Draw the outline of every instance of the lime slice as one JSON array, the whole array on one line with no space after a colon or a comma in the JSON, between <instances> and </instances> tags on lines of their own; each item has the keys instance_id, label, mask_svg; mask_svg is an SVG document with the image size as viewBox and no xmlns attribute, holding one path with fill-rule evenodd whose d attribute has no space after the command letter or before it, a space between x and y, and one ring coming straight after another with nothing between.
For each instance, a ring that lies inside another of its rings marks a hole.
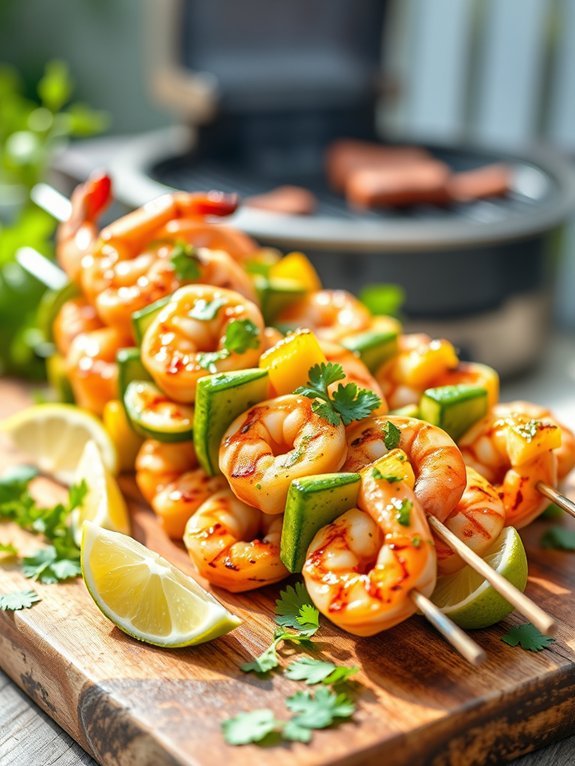
<instances>
[{"instance_id":1,"label":"lime slice","mask_svg":"<svg viewBox=\"0 0 575 766\"><path fill-rule=\"evenodd\" d=\"M500 621L513 611L513 607L479 574L468 565L454 574L438 578L437 584L431 599L440 609L458 625L465 629L475 629L488 627ZM524 591L527 583L528 567L526 553L521 539L515 527L506 527L483 557L487 563L520 590Z\"/></svg>"},{"instance_id":2,"label":"lime slice","mask_svg":"<svg viewBox=\"0 0 575 766\"><path fill-rule=\"evenodd\" d=\"M183 574L166 560L128 536L106 530L89 521L84 524L81 551L82 572L88 591L103 614L121 630L139 640L159 646L168 648L189 646L205 642L223 635L238 626L241 621L192 579Z\"/></svg>"},{"instance_id":3,"label":"lime slice","mask_svg":"<svg viewBox=\"0 0 575 766\"><path fill-rule=\"evenodd\" d=\"M74 483L78 484L84 481L87 486L87 492L80 507L74 510L71 520L74 538L77 545L81 545L82 531L84 521L91 521L101 527L126 534L130 534L130 524L128 511L125 501L118 485L103 463L100 451L94 441L90 440L86 443L75 474Z\"/></svg>"},{"instance_id":4,"label":"lime slice","mask_svg":"<svg viewBox=\"0 0 575 766\"><path fill-rule=\"evenodd\" d=\"M73 405L63 404L40 404L21 411L0 423L0 429L9 435L14 445L34 461L43 472L54 476L57 480L70 485L74 480L75 471L87 441L92 440L97 444L106 468L115 475L117 469L117 456L113 442L100 421L93 415Z\"/></svg>"}]
</instances>

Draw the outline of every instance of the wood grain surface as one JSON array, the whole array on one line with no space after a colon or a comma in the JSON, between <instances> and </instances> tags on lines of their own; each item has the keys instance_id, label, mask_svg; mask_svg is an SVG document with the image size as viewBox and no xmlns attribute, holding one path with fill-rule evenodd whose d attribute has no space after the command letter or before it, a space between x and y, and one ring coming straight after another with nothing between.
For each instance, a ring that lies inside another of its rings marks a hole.
<instances>
[{"instance_id":1,"label":"wood grain surface","mask_svg":"<svg viewBox=\"0 0 575 766\"><path fill-rule=\"evenodd\" d=\"M51 586L35 585L43 600L30 610L0 614L0 666L48 714L102 764L125 766L148 764L247 764L263 758L278 764L376 763L397 764L470 765L508 760L575 732L574 594L575 575L569 553L541 549L537 543L545 525L539 521L524 531L530 564L529 594L554 616L560 625L555 645L536 655L501 643L501 634L520 621L515 614L494 628L474 633L490 657L479 669L470 668L419 616L370 639L354 639L324 621L317 643L319 656L360 665L358 711L353 722L315 735L313 745L292 744L265 750L252 746L232 748L225 745L219 729L221 720L242 711L269 705L281 717L286 715L283 698L301 686L280 676L264 680L242 674L238 665L266 647L274 628L270 619L279 587L271 587L249 595L233 595L217 590L218 597L245 620L236 631L207 645L185 650L168 651L142 645L122 634L100 614L80 581ZM130 477L121 480L131 508L135 536L188 572L193 572L184 550L168 540L157 527L152 513L144 506ZM4 382L0 386L0 415L26 403L26 393ZM2 540L14 540L25 553L37 549L40 541L5 523L0 529ZM0 569L0 592L31 586L14 565ZM3 467L20 459L4 441L0 446ZM59 491L46 480L37 488L47 504Z\"/></svg>"}]
</instances>

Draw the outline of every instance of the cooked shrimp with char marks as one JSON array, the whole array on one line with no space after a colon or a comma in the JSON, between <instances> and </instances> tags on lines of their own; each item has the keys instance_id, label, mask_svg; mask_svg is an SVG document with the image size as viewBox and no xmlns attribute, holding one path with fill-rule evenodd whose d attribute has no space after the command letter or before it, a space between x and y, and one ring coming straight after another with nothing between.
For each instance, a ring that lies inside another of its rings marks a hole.
<instances>
[{"instance_id":1,"label":"cooked shrimp with char marks","mask_svg":"<svg viewBox=\"0 0 575 766\"><path fill-rule=\"evenodd\" d=\"M211 373L244 369L257 365L263 346L264 321L257 306L236 292L204 285L190 285L181 288L175 292L146 329L141 346L142 361L158 386L170 397L176 401L185 403L194 401L197 381L201 377ZM232 341L228 340L228 331L233 335Z\"/></svg>"},{"instance_id":2,"label":"cooked shrimp with char marks","mask_svg":"<svg viewBox=\"0 0 575 766\"><path fill-rule=\"evenodd\" d=\"M472 467L494 485L503 503L506 514L506 524L520 528L530 523L546 508L549 502L538 490L537 485L540 481L553 487L557 484L557 457L553 448L549 448L549 444L560 444L560 431L557 425L548 420L536 420L524 414L513 413L501 418L492 412L473 426L460 440L459 445L465 463Z\"/></svg>"},{"instance_id":3,"label":"cooked shrimp with char marks","mask_svg":"<svg viewBox=\"0 0 575 766\"><path fill-rule=\"evenodd\" d=\"M455 507L463 494L466 484L465 464L457 447L451 438L441 429L418 419L398 416L376 415L351 424L347 429L348 455L343 467L343 471L359 471L387 453L393 448L399 448L407 454L415 475L415 494L425 511L444 521ZM398 429L397 437L393 437L393 428ZM386 441L392 446L386 446Z\"/></svg>"},{"instance_id":4,"label":"cooked shrimp with char marks","mask_svg":"<svg viewBox=\"0 0 575 766\"><path fill-rule=\"evenodd\" d=\"M184 541L189 554L200 574L213 584L233 592L242 592L277 582L290 574L280 560L280 541L283 517L266 515L259 510L243 503L227 488L214 494L204 502L188 522L185 530Z\"/></svg>"},{"instance_id":5,"label":"cooked shrimp with char marks","mask_svg":"<svg viewBox=\"0 0 575 766\"><path fill-rule=\"evenodd\" d=\"M318 532L309 547L303 573L306 586L316 607L336 625L355 635L368 636L393 627L415 613L416 608L410 596L414 588L428 597L434 590L436 579L436 556L424 512L415 495L405 482L391 483L376 479L370 471L363 476L358 502L359 507L348 511Z\"/></svg>"},{"instance_id":6,"label":"cooked shrimp with char marks","mask_svg":"<svg viewBox=\"0 0 575 766\"><path fill-rule=\"evenodd\" d=\"M463 495L455 508L444 521L445 525L461 540L480 556L484 554L500 534L505 524L506 515L503 503L496 489L482 476L469 465L466 469L467 483ZM437 555L438 571L440 575L451 574L465 565L461 558L440 538L434 535Z\"/></svg>"},{"instance_id":7,"label":"cooked shrimp with char marks","mask_svg":"<svg viewBox=\"0 0 575 766\"><path fill-rule=\"evenodd\" d=\"M219 456L219 465L231 488L238 498L268 514L279 514L283 512L291 480L305 476L338 471L346 458L345 430L343 424L333 425L312 410L312 400L303 396L285 395L256 405L235 419L223 436Z\"/></svg>"}]
</instances>

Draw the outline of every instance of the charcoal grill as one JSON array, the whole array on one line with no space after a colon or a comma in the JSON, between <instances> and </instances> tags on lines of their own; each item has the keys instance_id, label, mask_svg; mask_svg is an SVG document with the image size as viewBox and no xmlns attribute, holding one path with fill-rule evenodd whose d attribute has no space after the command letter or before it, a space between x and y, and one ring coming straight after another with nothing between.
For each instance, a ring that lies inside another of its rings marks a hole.
<instances>
[{"instance_id":1,"label":"charcoal grill","mask_svg":"<svg viewBox=\"0 0 575 766\"><path fill-rule=\"evenodd\" d=\"M537 360L547 335L554 258L561 226L575 203L575 181L566 163L549 151L508 154L481 147L427 146L432 153L455 170L465 170L502 160L512 168L512 189L507 197L446 206L419 205L406 210L354 211L328 189L322 165L325 148L336 137L353 137L377 140L376 113L382 82L379 65L386 3L371 0L292 0L290 4L257 0L231 4L225 0L169 0L153 22L155 38L161 42L153 71L156 95L186 117L187 127L136 141L113 168L119 196L131 204L140 204L168 189L200 190L213 188L249 196L264 193L278 185L295 184L311 189L320 201L315 215L307 217L284 216L245 207L236 214L233 222L264 244L287 250L303 249L311 256L326 286L357 290L373 282L397 282L406 289L406 326L453 338L465 355L491 363L505 375L523 371Z\"/></svg>"}]
</instances>

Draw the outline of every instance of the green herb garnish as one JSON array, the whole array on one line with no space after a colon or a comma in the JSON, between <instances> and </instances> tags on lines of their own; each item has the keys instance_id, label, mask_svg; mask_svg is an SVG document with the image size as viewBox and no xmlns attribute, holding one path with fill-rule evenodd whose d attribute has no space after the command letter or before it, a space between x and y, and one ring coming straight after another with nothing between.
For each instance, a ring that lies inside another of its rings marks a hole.
<instances>
[{"instance_id":1,"label":"green herb garnish","mask_svg":"<svg viewBox=\"0 0 575 766\"><path fill-rule=\"evenodd\" d=\"M356 420L360 420L370 415L373 410L380 406L381 401L375 393L366 389L361 389L354 383L340 384L333 394L329 394L328 387L332 384L345 378L345 374L341 365L328 362L315 365L309 369L307 385L298 387L294 393L303 395L313 400L312 409L332 425L336 426L342 423L346 425Z\"/></svg>"},{"instance_id":2,"label":"green herb garnish","mask_svg":"<svg viewBox=\"0 0 575 766\"><path fill-rule=\"evenodd\" d=\"M170 260L175 273L179 280L184 281L195 281L201 278L201 270L196 248L184 241L176 241L173 247Z\"/></svg>"},{"instance_id":3,"label":"green herb garnish","mask_svg":"<svg viewBox=\"0 0 575 766\"><path fill-rule=\"evenodd\" d=\"M526 623L514 627L501 637L502 641L513 647L519 646L523 649L528 651L537 652L549 647L555 640L554 638L543 634L531 623Z\"/></svg>"},{"instance_id":4,"label":"green herb garnish","mask_svg":"<svg viewBox=\"0 0 575 766\"><path fill-rule=\"evenodd\" d=\"M29 590L18 591L6 594L0 594L0 611L16 611L29 608L41 600L40 596L33 590L29 589Z\"/></svg>"}]
</instances>

